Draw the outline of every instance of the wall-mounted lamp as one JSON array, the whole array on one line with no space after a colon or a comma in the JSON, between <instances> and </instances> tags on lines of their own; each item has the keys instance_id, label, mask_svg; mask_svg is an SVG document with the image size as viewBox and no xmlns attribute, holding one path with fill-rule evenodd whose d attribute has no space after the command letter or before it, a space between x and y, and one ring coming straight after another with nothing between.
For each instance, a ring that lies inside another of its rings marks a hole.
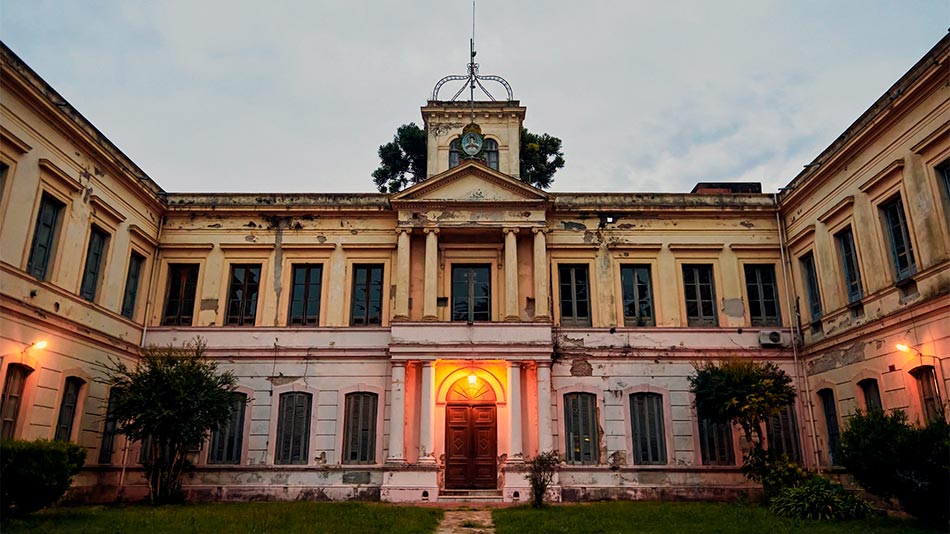
<instances>
[{"instance_id":1,"label":"wall-mounted lamp","mask_svg":"<svg viewBox=\"0 0 950 534\"><path fill-rule=\"evenodd\" d=\"M477 376L473 373L469 375L468 376L468 382L470 386L475 386L477 382Z\"/></svg>"},{"instance_id":2,"label":"wall-mounted lamp","mask_svg":"<svg viewBox=\"0 0 950 534\"><path fill-rule=\"evenodd\" d=\"M902 352L908 352L912 351L919 352L915 350L917 349L913 349L909 346L905 344L899 343L895 345L896 349Z\"/></svg>"}]
</instances>

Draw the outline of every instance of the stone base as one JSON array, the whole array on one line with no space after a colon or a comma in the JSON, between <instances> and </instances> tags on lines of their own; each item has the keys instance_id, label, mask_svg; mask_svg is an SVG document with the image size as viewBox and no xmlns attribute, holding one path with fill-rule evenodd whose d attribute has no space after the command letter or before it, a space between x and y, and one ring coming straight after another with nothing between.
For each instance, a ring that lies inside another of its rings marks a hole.
<instances>
[{"instance_id":1,"label":"stone base","mask_svg":"<svg viewBox=\"0 0 950 534\"><path fill-rule=\"evenodd\" d=\"M416 465L409 468L387 471L383 474L383 482L380 488L380 500L387 502L434 502L438 500L439 493L438 480L438 469L437 465L427 466L420 466Z\"/></svg>"}]
</instances>

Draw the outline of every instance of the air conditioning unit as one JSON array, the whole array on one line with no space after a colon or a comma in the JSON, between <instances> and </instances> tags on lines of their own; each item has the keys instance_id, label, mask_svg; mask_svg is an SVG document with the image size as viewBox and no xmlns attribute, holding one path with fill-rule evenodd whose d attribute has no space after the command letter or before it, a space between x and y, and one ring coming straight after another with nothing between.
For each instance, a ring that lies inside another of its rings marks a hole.
<instances>
[{"instance_id":1,"label":"air conditioning unit","mask_svg":"<svg viewBox=\"0 0 950 534\"><path fill-rule=\"evenodd\" d=\"M763 330L759 332L759 343L761 346L774 347L784 346L788 345L789 339L781 330Z\"/></svg>"}]
</instances>

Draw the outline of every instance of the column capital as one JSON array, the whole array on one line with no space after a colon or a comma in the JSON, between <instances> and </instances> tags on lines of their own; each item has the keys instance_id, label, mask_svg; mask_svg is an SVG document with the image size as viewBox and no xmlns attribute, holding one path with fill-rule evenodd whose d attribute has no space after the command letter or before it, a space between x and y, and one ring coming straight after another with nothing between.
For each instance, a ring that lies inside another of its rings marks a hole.
<instances>
[{"instance_id":1,"label":"column capital","mask_svg":"<svg viewBox=\"0 0 950 534\"><path fill-rule=\"evenodd\" d=\"M515 234L519 233L520 228L516 227L504 227L502 232L506 234L511 233Z\"/></svg>"},{"instance_id":2,"label":"column capital","mask_svg":"<svg viewBox=\"0 0 950 534\"><path fill-rule=\"evenodd\" d=\"M553 367L552 366L553 362L549 360L535 360L534 362L537 367L540 368L544 367L549 368Z\"/></svg>"},{"instance_id":3,"label":"column capital","mask_svg":"<svg viewBox=\"0 0 950 534\"><path fill-rule=\"evenodd\" d=\"M437 234L441 231L440 230L439 228L431 227L426 227L422 229L425 234L433 233L431 234Z\"/></svg>"},{"instance_id":4,"label":"column capital","mask_svg":"<svg viewBox=\"0 0 950 534\"><path fill-rule=\"evenodd\" d=\"M396 367L406 367L408 363L407 361L403 360L391 360L391 366Z\"/></svg>"},{"instance_id":5,"label":"column capital","mask_svg":"<svg viewBox=\"0 0 950 534\"><path fill-rule=\"evenodd\" d=\"M410 227L397 227L399 228L395 228L395 232L397 235L402 233L411 234L413 229Z\"/></svg>"},{"instance_id":6,"label":"column capital","mask_svg":"<svg viewBox=\"0 0 950 534\"><path fill-rule=\"evenodd\" d=\"M540 233L545 234L549 232L550 232L550 228L544 227L532 227L531 229L532 233L536 234Z\"/></svg>"}]
</instances>

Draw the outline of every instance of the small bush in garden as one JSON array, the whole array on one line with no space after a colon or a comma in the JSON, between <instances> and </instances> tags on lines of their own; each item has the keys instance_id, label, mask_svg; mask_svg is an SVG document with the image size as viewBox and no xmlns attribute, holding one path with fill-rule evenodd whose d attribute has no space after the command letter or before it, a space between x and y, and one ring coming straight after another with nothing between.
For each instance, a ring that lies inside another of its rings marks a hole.
<instances>
[{"instance_id":1,"label":"small bush in garden","mask_svg":"<svg viewBox=\"0 0 950 534\"><path fill-rule=\"evenodd\" d=\"M73 477L82 469L86 456L86 449L70 442L39 440L34 441L14 440L0 442L0 515L6 517L23 515L51 505L61 498L70 486Z\"/></svg>"},{"instance_id":2,"label":"small bush in garden","mask_svg":"<svg viewBox=\"0 0 950 534\"><path fill-rule=\"evenodd\" d=\"M538 509L542 508L544 504L544 497L553 480L555 474L560 461L557 451L543 452L534 457L527 460L529 471L527 477L531 486L533 506Z\"/></svg>"},{"instance_id":3,"label":"small bush in garden","mask_svg":"<svg viewBox=\"0 0 950 534\"><path fill-rule=\"evenodd\" d=\"M762 449L753 449L747 457L743 466L743 473L751 480L762 483L766 500L772 500L782 489L799 486L806 483L815 476L784 454L777 455Z\"/></svg>"},{"instance_id":4,"label":"small bush in garden","mask_svg":"<svg viewBox=\"0 0 950 534\"><path fill-rule=\"evenodd\" d=\"M871 512L871 506L858 496L851 493L839 484L834 483L822 477L814 476L801 485L782 488L771 501L769 507L772 512L778 515L791 518L822 520L839 520L863 518Z\"/></svg>"}]
</instances>

